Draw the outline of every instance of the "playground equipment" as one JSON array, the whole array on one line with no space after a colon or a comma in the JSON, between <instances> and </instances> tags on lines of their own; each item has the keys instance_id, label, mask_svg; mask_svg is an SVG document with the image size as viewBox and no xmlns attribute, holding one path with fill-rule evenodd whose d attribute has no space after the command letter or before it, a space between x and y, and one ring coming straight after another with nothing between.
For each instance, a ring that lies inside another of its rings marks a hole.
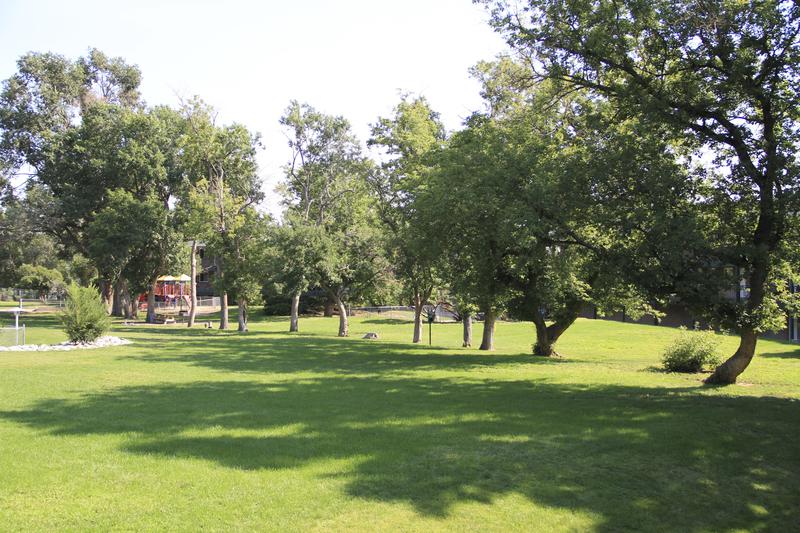
<instances>
[{"instance_id":1,"label":"playground equipment","mask_svg":"<svg viewBox=\"0 0 800 533\"><path fill-rule=\"evenodd\" d=\"M154 292L156 299L156 309L161 310L173 310L182 311L191 307L191 290L189 285L192 279L188 276L183 274L179 276L166 275L158 277L156 281ZM139 299L140 305L146 306L147 297L144 293Z\"/></svg>"}]
</instances>

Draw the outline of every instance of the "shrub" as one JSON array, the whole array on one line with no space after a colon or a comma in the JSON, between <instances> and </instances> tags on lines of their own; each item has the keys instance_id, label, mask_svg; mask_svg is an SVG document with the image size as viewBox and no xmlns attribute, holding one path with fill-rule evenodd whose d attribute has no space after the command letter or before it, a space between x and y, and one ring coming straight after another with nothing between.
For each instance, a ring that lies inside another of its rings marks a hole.
<instances>
[{"instance_id":1,"label":"shrub","mask_svg":"<svg viewBox=\"0 0 800 533\"><path fill-rule=\"evenodd\" d=\"M111 323L111 319L108 315L99 292L91 287L82 287L73 283L66 288L67 298L64 310L60 314L60 318L63 328L71 342L92 342L109 330Z\"/></svg>"},{"instance_id":2,"label":"shrub","mask_svg":"<svg viewBox=\"0 0 800 533\"><path fill-rule=\"evenodd\" d=\"M662 357L663 366L668 371L693 373L700 372L704 366L713 366L719 364L719 356L715 353L721 339L711 330L688 330L684 327L680 327L680 332L671 345L667 347Z\"/></svg>"}]
</instances>

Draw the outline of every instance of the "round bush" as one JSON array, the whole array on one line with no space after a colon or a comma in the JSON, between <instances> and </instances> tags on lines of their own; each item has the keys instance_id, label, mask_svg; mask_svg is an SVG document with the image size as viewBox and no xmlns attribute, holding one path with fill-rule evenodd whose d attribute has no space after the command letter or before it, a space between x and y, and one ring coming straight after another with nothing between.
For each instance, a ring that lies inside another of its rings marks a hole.
<instances>
[{"instance_id":1,"label":"round bush","mask_svg":"<svg viewBox=\"0 0 800 533\"><path fill-rule=\"evenodd\" d=\"M662 364L667 371L676 372L694 373L699 372L706 366L715 366L720 362L716 352L720 340L713 330L694 330L690 331L681 326L678 336L665 350L662 357Z\"/></svg>"},{"instance_id":2,"label":"round bush","mask_svg":"<svg viewBox=\"0 0 800 533\"><path fill-rule=\"evenodd\" d=\"M67 299L64 310L60 314L60 318L63 328L71 342L92 342L109 330L111 325L111 319L108 315L99 292L95 289L90 287L82 287L76 284L71 284L67 289Z\"/></svg>"}]
</instances>

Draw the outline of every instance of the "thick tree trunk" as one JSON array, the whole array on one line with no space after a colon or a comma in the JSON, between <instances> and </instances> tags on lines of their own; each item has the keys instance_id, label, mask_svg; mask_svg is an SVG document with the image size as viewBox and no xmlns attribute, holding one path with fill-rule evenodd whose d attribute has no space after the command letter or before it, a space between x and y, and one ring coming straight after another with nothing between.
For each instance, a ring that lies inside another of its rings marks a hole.
<instances>
[{"instance_id":1,"label":"thick tree trunk","mask_svg":"<svg viewBox=\"0 0 800 533\"><path fill-rule=\"evenodd\" d=\"M737 378L747 367L750 363L754 355L758 336L754 330L741 331L740 338L740 344L733 356L716 368L713 374L704 381L708 384L731 384L735 383Z\"/></svg>"},{"instance_id":2,"label":"thick tree trunk","mask_svg":"<svg viewBox=\"0 0 800 533\"><path fill-rule=\"evenodd\" d=\"M238 308L238 332L248 332L247 321L247 299L241 296L237 298Z\"/></svg>"},{"instance_id":3,"label":"thick tree trunk","mask_svg":"<svg viewBox=\"0 0 800 533\"><path fill-rule=\"evenodd\" d=\"M138 319L138 311L139 301L138 296L132 295L128 303L128 306L125 312L126 319Z\"/></svg>"},{"instance_id":4,"label":"thick tree trunk","mask_svg":"<svg viewBox=\"0 0 800 533\"><path fill-rule=\"evenodd\" d=\"M335 302L338 309L339 315L339 328L338 337L347 337L349 334L349 328L347 310L344 302L338 296L335 298Z\"/></svg>"},{"instance_id":5,"label":"thick tree trunk","mask_svg":"<svg viewBox=\"0 0 800 533\"><path fill-rule=\"evenodd\" d=\"M136 311L135 300L130 293L128 286L127 280L121 279L117 284L115 292L119 294L119 298L120 316L123 316L127 319L131 319L136 318Z\"/></svg>"},{"instance_id":6,"label":"thick tree trunk","mask_svg":"<svg viewBox=\"0 0 800 533\"><path fill-rule=\"evenodd\" d=\"M778 246L783 232L783 221L774 204L773 189L775 177L775 166L768 166L766 176L770 178L761 184L758 178L753 180L759 184L759 217L752 241L753 246L752 265L749 278L750 294L745 307L750 318L758 316L767 294L771 257ZM737 378L749 365L755 353L758 335L754 327L750 326L740 329L740 344L733 356L716 368L713 374L704 381L708 384L734 384ZM765 123L765 130L771 129Z\"/></svg>"},{"instance_id":7,"label":"thick tree trunk","mask_svg":"<svg viewBox=\"0 0 800 533\"><path fill-rule=\"evenodd\" d=\"M546 325L544 317L539 309L534 309L533 320L536 330L536 342L533 349L534 355L549 357L557 354L553 347L563 333L573 324L580 314L580 310L583 306L583 302L570 302L563 315L555 322L548 326Z\"/></svg>"},{"instance_id":8,"label":"thick tree trunk","mask_svg":"<svg viewBox=\"0 0 800 533\"><path fill-rule=\"evenodd\" d=\"M489 351L494 350L494 333L496 317L496 312L493 310L487 310L484 314L484 325L483 329L482 342L479 348L481 350L485 350Z\"/></svg>"},{"instance_id":9,"label":"thick tree trunk","mask_svg":"<svg viewBox=\"0 0 800 533\"><path fill-rule=\"evenodd\" d=\"M147 309L146 322L152 324L156 322L155 298L155 294L156 280L153 280L150 284L148 288L147 303Z\"/></svg>"},{"instance_id":10,"label":"thick tree trunk","mask_svg":"<svg viewBox=\"0 0 800 533\"><path fill-rule=\"evenodd\" d=\"M335 303L331 300L329 299L326 303L324 309L324 317L333 317L335 308Z\"/></svg>"},{"instance_id":11,"label":"thick tree trunk","mask_svg":"<svg viewBox=\"0 0 800 533\"><path fill-rule=\"evenodd\" d=\"M113 286L109 280L105 279L101 279L99 283L99 288L103 302L106 308L107 313L111 314L113 306Z\"/></svg>"},{"instance_id":12,"label":"thick tree trunk","mask_svg":"<svg viewBox=\"0 0 800 533\"><path fill-rule=\"evenodd\" d=\"M126 282L120 277L114 284L114 288L112 300L112 305L111 316L124 317L123 304L123 297L122 290Z\"/></svg>"},{"instance_id":13,"label":"thick tree trunk","mask_svg":"<svg viewBox=\"0 0 800 533\"><path fill-rule=\"evenodd\" d=\"M422 295L417 292L414 296L414 326L412 343L417 343L421 342L422 334L422 314L424 301Z\"/></svg>"},{"instance_id":14,"label":"thick tree trunk","mask_svg":"<svg viewBox=\"0 0 800 533\"><path fill-rule=\"evenodd\" d=\"M470 314L466 314L462 317L463 331L463 342L462 347L471 347L472 339L472 317Z\"/></svg>"},{"instance_id":15,"label":"thick tree trunk","mask_svg":"<svg viewBox=\"0 0 800 533\"><path fill-rule=\"evenodd\" d=\"M190 273L191 277L190 288L190 306L187 324L189 328L193 327L195 322L197 310L197 284L196 280L197 276L197 241L192 239L190 262Z\"/></svg>"},{"instance_id":16,"label":"thick tree trunk","mask_svg":"<svg viewBox=\"0 0 800 533\"><path fill-rule=\"evenodd\" d=\"M290 323L289 332L299 332L299 315L300 293L299 291L292 295L291 304L290 319Z\"/></svg>"},{"instance_id":17,"label":"thick tree trunk","mask_svg":"<svg viewBox=\"0 0 800 533\"><path fill-rule=\"evenodd\" d=\"M227 292L223 292L221 296L221 301L220 324L219 329L224 330L229 329L229 315L228 300L228 296Z\"/></svg>"}]
</instances>

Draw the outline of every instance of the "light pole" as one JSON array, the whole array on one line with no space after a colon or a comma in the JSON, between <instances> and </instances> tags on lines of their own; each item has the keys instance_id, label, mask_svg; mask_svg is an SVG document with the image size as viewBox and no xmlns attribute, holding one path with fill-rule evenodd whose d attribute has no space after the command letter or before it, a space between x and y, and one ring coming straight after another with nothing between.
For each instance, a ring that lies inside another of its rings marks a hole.
<instances>
[{"instance_id":1,"label":"light pole","mask_svg":"<svg viewBox=\"0 0 800 533\"><path fill-rule=\"evenodd\" d=\"M429 304L424 305L423 308L427 320L429 332L429 346L432 346L432 326L435 320L437 311L442 304L440 303L435 305Z\"/></svg>"}]
</instances>

